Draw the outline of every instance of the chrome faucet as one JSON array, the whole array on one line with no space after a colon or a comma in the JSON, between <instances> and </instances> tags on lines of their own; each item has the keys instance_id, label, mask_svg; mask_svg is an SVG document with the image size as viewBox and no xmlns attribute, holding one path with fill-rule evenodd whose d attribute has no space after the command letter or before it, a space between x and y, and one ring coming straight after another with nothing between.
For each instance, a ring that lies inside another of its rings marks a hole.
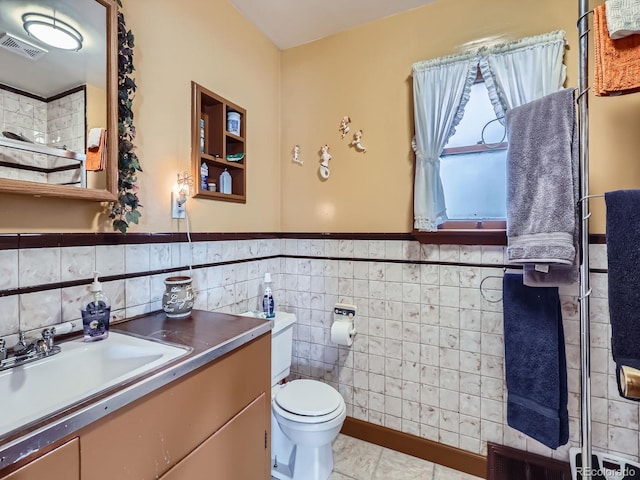
<instances>
[{"instance_id":1,"label":"chrome faucet","mask_svg":"<svg viewBox=\"0 0 640 480\"><path fill-rule=\"evenodd\" d=\"M0 371L53 355L59 353L61 350L59 346L54 345L55 328L48 328L43 330L41 334L42 338L27 343L24 332L20 332L18 342L9 352L6 348L4 339L0 339Z\"/></svg>"},{"instance_id":2,"label":"chrome faucet","mask_svg":"<svg viewBox=\"0 0 640 480\"><path fill-rule=\"evenodd\" d=\"M24 332L19 332L19 339L17 344L13 348L13 357L21 357L28 356L31 352L35 351L35 341L28 344L26 343L25 334Z\"/></svg>"},{"instance_id":3,"label":"chrome faucet","mask_svg":"<svg viewBox=\"0 0 640 480\"><path fill-rule=\"evenodd\" d=\"M56 331L55 326L51 328L47 328L42 331L41 336L42 334L42 339L38 340L36 348L41 350L48 351L52 350L54 346L54 336Z\"/></svg>"}]
</instances>

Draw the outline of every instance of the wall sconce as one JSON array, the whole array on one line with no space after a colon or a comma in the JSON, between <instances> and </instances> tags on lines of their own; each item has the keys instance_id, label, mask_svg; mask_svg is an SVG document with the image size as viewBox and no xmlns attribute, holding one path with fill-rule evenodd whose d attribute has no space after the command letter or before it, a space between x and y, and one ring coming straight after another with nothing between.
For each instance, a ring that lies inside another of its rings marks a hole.
<instances>
[{"instance_id":1,"label":"wall sconce","mask_svg":"<svg viewBox=\"0 0 640 480\"><path fill-rule=\"evenodd\" d=\"M23 27L29 35L50 46L66 50L79 51L82 47L83 37L78 30L67 23L57 19L52 16L44 14L30 12L22 15Z\"/></svg>"},{"instance_id":2,"label":"wall sconce","mask_svg":"<svg viewBox=\"0 0 640 480\"><path fill-rule=\"evenodd\" d=\"M182 219L186 218L186 210L185 205L193 183L193 176L187 172L181 173L183 174L177 173L177 182L171 195L172 213L172 219Z\"/></svg>"}]
</instances>

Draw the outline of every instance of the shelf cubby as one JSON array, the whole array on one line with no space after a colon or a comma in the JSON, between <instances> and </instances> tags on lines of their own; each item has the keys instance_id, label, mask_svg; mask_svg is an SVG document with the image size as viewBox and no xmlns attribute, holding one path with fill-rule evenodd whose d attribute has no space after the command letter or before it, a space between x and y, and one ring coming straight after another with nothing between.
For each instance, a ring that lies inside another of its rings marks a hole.
<instances>
[{"instance_id":1,"label":"shelf cubby","mask_svg":"<svg viewBox=\"0 0 640 480\"><path fill-rule=\"evenodd\" d=\"M246 203L246 164L247 160L246 143L246 110L192 81L192 164L195 192L194 197L242 203ZM228 132L226 118L229 111L240 113L240 135ZM219 176L226 169L232 177L232 194L225 194L220 192ZM207 165L209 172L209 183L216 183L218 191L212 192L202 187L201 165L204 161ZM227 161L227 155L245 154L243 158L237 161ZM204 142L201 141L201 129L202 121L204 121Z\"/></svg>"}]
</instances>

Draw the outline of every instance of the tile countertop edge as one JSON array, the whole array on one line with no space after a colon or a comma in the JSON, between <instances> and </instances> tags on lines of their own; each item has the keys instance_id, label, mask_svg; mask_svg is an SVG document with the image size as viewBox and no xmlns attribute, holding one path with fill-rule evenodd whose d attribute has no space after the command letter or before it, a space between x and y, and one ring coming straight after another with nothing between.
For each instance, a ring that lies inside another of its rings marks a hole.
<instances>
[{"instance_id":1,"label":"tile countertop edge","mask_svg":"<svg viewBox=\"0 0 640 480\"><path fill-rule=\"evenodd\" d=\"M148 315L113 325L112 330L122 333L128 333L177 345L192 348L189 353L145 375L104 391L95 400L70 407L67 413L56 415L56 419L32 430L16 438L10 439L0 446L0 472L14 464L82 429L92 423L219 358L232 351L269 332L273 327L273 321L264 319L211 312L193 311L191 322L210 322L209 331L219 320L229 324L237 321L247 324L241 332L228 336L222 340L212 342L202 337L184 338L179 329L154 329L148 327L157 327L160 320L167 320L163 312ZM175 328L185 324L186 320L169 320Z\"/></svg>"}]
</instances>

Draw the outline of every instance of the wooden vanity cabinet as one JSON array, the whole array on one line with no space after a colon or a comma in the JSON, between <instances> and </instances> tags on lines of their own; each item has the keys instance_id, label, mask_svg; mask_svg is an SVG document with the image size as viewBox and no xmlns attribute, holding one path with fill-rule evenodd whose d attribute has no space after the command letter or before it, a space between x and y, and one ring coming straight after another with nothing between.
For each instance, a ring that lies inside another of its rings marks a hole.
<instances>
[{"instance_id":1,"label":"wooden vanity cabinet","mask_svg":"<svg viewBox=\"0 0 640 480\"><path fill-rule=\"evenodd\" d=\"M267 333L241 347L104 418L81 431L81 479L86 480L193 480L217 478L228 480L270 480L270 380L271 334Z\"/></svg>"},{"instance_id":2,"label":"wooden vanity cabinet","mask_svg":"<svg viewBox=\"0 0 640 480\"><path fill-rule=\"evenodd\" d=\"M0 476L1 480L32 480L36 479L57 480L80 480L80 451L78 438L75 438L60 446L41 456L15 471L5 476Z\"/></svg>"}]
</instances>

